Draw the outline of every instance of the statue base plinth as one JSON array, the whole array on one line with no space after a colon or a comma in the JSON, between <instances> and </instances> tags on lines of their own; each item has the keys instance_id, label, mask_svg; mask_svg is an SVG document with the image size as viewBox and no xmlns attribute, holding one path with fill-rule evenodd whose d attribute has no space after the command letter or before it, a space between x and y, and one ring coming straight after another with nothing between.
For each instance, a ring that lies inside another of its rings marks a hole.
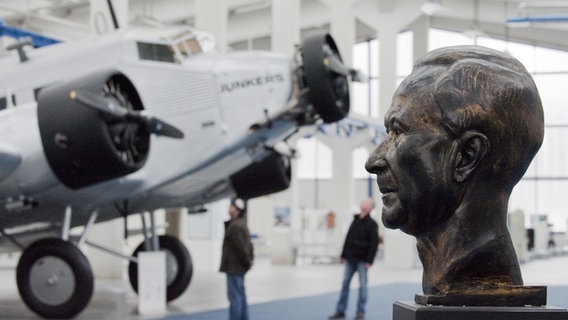
<instances>
[{"instance_id":1,"label":"statue base plinth","mask_svg":"<svg viewBox=\"0 0 568 320\"><path fill-rule=\"evenodd\" d=\"M518 306L543 306L547 304L547 286L542 286L503 285L493 286L475 287L459 290L454 290L444 294L436 295L415 294L415 302L421 305L456 306L505 306L509 307Z\"/></svg>"},{"instance_id":2,"label":"statue base plinth","mask_svg":"<svg viewBox=\"0 0 568 320\"><path fill-rule=\"evenodd\" d=\"M538 306L540 307L528 306L524 307L518 306L513 307L497 306L445 306L421 305L411 301L398 301L393 304L393 320L471 320L488 319L511 320L568 320L568 312L566 309L548 306Z\"/></svg>"}]
</instances>

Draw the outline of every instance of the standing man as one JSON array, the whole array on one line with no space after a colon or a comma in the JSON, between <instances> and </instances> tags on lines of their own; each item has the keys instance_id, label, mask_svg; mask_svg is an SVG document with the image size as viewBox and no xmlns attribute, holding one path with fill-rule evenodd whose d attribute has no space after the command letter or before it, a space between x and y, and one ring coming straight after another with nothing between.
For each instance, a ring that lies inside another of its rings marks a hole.
<instances>
[{"instance_id":1,"label":"standing man","mask_svg":"<svg viewBox=\"0 0 568 320\"><path fill-rule=\"evenodd\" d=\"M370 198L365 198L360 205L360 213L355 216L346 237L341 256L341 264L345 263L344 275L340 297L336 307L336 312L328 319L344 319L347 306L350 282L355 272L358 272L360 285L358 298L356 320L364 319L366 301L367 299L367 271L371 266L377 252L379 235L378 234L378 225L369 215L374 207L374 201Z\"/></svg>"},{"instance_id":2,"label":"standing man","mask_svg":"<svg viewBox=\"0 0 568 320\"><path fill-rule=\"evenodd\" d=\"M240 199L232 199L229 210L230 220L225 222L225 234L223 242L220 271L227 274L227 293L230 304L229 311L229 320L249 320L247 301L244 282L244 274L252 267L254 258L253 251L253 246L250 238L250 234L244 217L245 213L245 203Z\"/></svg>"}]
</instances>

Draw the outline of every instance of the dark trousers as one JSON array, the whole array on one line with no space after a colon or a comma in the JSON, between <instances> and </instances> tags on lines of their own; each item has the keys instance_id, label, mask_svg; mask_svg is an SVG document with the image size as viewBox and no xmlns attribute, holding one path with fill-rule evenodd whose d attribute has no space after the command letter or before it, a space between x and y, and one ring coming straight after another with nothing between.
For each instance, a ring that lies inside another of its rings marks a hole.
<instances>
[{"instance_id":1,"label":"dark trousers","mask_svg":"<svg viewBox=\"0 0 568 320\"><path fill-rule=\"evenodd\" d=\"M228 298L230 303L229 312L229 320L249 320L248 307L245 289L244 280L244 274L231 274L227 273L227 288Z\"/></svg>"}]
</instances>

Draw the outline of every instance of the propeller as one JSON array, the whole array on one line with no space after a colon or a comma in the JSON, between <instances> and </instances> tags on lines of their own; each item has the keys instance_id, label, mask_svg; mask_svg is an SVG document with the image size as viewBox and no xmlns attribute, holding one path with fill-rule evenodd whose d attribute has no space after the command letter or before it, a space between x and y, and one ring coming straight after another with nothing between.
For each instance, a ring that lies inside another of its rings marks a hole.
<instances>
[{"instance_id":1,"label":"propeller","mask_svg":"<svg viewBox=\"0 0 568 320\"><path fill-rule=\"evenodd\" d=\"M132 121L141 124L149 132L161 136L166 136L172 138L180 139L184 137L183 132L177 128L157 118L144 116L140 112L121 107L120 105L113 103L112 99L107 99L99 95L86 91L71 91L69 95L72 100L75 100L86 106L98 111L111 118L118 120Z\"/></svg>"}]
</instances>

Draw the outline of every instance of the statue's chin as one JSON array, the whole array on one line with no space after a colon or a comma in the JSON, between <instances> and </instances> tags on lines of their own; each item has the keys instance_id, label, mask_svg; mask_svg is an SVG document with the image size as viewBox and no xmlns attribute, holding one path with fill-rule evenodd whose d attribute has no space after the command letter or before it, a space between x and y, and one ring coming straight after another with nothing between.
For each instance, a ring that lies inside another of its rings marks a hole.
<instances>
[{"instance_id":1,"label":"statue's chin","mask_svg":"<svg viewBox=\"0 0 568 320\"><path fill-rule=\"evenodd\" d=\"M383 223L387 228L394 229L400 228L405 226L408 221L408 218L403 212L400 201L396 195L397 194L387 194L383 196L382 219Z\"/></svg>"}]
</instances>

